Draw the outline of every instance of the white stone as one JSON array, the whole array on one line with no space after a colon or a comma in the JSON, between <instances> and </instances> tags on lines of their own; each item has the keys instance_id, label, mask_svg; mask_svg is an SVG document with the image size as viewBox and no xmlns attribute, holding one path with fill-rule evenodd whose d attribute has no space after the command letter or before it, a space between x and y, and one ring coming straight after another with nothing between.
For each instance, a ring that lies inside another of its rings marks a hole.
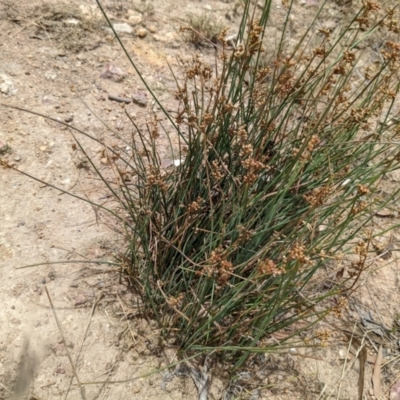
<instances>
[{"instance_id":1,"label":"white stone","mask_svg":"<svg viewBox=\"0 0 400 400\"><path fill-rule=\"evenodd\" d=\"M127 23L114 23L113 26L114 30L119 33L125 33L129 34L133 33L133 28Z\"/></svg>"},{"instance_id":2,"label":"white stone","mask_svg":"<svg viewBox=\"0 0 400 400\"><path fill-rule=\"evenodd\" d=\"M66 20L64 20L64 23L72 25L77 25L81 22L80 21L74 18L70 18Z\"/></svg>"},{"instance_id":3,"label":"white stone","mask_svg":"<svg viewBox=\"0 0 400 400\"><path fill-rule=\"evenodd\" d=\"M18 91L15 87L13 82L9 76L3 73L0 73L0 92L7 96L9 96L13 95Z\"/></svg>"},{"instance_id":4,"label":"white stone","mask_svg":"<svg viewBox=\"0 0 400 400\"><path fill-rule=\"evenodd\" d=\"M128 18L131 24L134 25L140 24L142 22L143 18L142 14L134 12L135 11L129 10L128 9L129 18Z\"/></svg>"},{"instance_id":5,"label":"white stone","mask_svg":"<svg viewBox=\"0 0 400 400\"><path fill-rule=\"evenodd\" d=\"M351 181L350 179L346 179L341 185L343 187L349 184Z\"/></svg>"}]
</instances>

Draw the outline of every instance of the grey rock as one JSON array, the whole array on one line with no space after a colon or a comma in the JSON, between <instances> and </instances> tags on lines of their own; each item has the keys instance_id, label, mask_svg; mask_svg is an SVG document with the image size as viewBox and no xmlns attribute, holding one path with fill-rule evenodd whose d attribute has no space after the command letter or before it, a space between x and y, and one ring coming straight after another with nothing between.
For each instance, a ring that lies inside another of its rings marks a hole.
<instances>
[{"instance_id":1,"label":"grey rock","mask_svg":"<svg viewBox=\"0 0 400 400\"><path fill-rule=\"evenodd\" d=\"M331 32L332 31L336 28L337 24L338 23L332 20L327 20L322 23L322 28L326 30Z\"/></svg>"},{"instance_id":2,"label":"grey rock","mask_svg":"<svg viewBox=\"0 0 400 400\"><path fill-rule=\"evenodd\" d=\"M133 103L134 103L140 106L141 107L146 107L147 105L147 100L148 102L146 95L143 93L142 93L139 92L132 95L132 99Z\"/></svg>"},{"instance_id":3,"label":"grey rock","mask_svg":"<svg viewBox=\"0 0 400 400\"><path fill-rule=\"evenodd\" d=\"M115 82L117 82L121 81L125 78L126 74L122 69L110 63L106 63L101 73L100 78L105 79L109 79Z\"/></svg>"}]
</instances>

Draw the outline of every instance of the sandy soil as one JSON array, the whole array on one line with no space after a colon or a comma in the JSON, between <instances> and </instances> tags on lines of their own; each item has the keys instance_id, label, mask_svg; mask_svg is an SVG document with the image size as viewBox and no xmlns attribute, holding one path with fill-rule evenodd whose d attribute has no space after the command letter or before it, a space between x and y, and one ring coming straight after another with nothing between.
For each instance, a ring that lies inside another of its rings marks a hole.
<instances>
[{"instance_id":1,"label":"sandy soil","mask_svg":"<svg viewBox=\"0 0 400 400\"><path fill-rule=\"evenodd\" d=\"M0 366L0 399L19 398L42 399L193 399L198 396L193 381L180 370L169 369L149 375L154 371L177 361L174 348L159 352L157 324L140 317L125 279L120 280L119 267L100 263L105 260L111 261L121 247L121 239L114 221L97 211L88 203L63 193L10 169L0 169L0 176ZM35 1L18 3L4 0L0 2L0 83L2 103L32 110L73 125L97 138L112 141L117 132L129 132L129 123L119 102L109 100L108 96L135 97L137 101L126 105L126 109L141 124L153 105L118 44L104 28L107 23L97 20L98 11L94 1ZM132 27L132 33L122 33L121 37L128 50L161 101L173 110L174 81L167 64L178 71L176 57L198 53L211 58L214 50L209 46L196 48L178 30L194 16L208 16L219 26L228 26L233 34L239 20L235 2L210 0L206 2L174 0L148 2L138 0L126 1L110 0L103 2L114 22L127 23ZM15 167L41 180L94 202L107 204L107 192L100 184L95 173L76 147L70 129L42 117L0 106L0 154ZM317 399L324 390L341 399L356 399L359 366L344 363L349 345L341 335L336 335L333 345L320 350L308 350L283 357L267 356L262 373L256 381L242 375L229 388L224 373L211 371L210 399L248 398ZM349 311L349 323L360 319L355 305L373 313L376 321L391 330L397 322L400 298L396 252L387 260L378 259ZM292 22L293 41L300 35L318 1L298 1ZM347 7L331 1L324 15L324 23L337 25L346 17ZM386 359L396 360L398 335L395 328L383 341ZM400 370L395 360L385 367L383 385L386 391L395 381ZM272 42L284 15L282 5L277 1L273 7L274 18L268 32ZM90 156L102 161L101 145L80 135L80 140ZM103 79L107 63L121 69L125 79ZM373 398L368 394L373 365L367 363L366 398ZM369 341L372 362L378 342ZM104 163L102 172L111 176L110 168ZM393 176L391 184L398 185L400 176ZM394 234L391 241L396 245L398 237ZM31 264L42 264L27 268L20 268Z\"/></svg>"}]
</instances>

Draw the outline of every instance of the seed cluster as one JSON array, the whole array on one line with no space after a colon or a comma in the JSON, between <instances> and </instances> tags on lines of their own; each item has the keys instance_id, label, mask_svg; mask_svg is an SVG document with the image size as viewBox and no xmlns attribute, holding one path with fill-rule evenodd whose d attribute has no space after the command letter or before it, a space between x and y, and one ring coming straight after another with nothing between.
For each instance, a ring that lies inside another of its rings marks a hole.
<instances>
[{"instance_id":1,"label":"seed cluster","mask_svg":"<svg viewBox=\"0 0 400 400\"><path fill-rule=\"evenodd\" d=\"M231 277L234 270L234 265L226 259L225 251L221 248L219 248L211 252L210 256L207 261L207 264L204 266L202 271L197 271L197 275L203 276L204 275L210 278L215 278L217 282L220 287L224 287L228 282Z\"/></svg>"},{"instance_id":2,"label":"seed cluster","mask_svg":"<svg viewBox=\"0 0 400 400\"><path fill-rule=\"evenodd\" d=\"M277 267L275 263L271 260L267 260L260 262L258 266L258 270L260 274L267 275L272 275L275 277L281 275L283 272L281 268Z\"/></svg>"},{"instance_id":3,"label":"seed cluster","mask_svg":"<svg viewBox=\"0 0 400 400\"><path fill-rule=\"evenodd\" d=\"M331 330L327 328L318 328L320 329L315 330L315 337L319 340L321 341L321 345L323 346L327 346L332 334Z\"/></svg>"},{"instance_id":4,"label":"seed cluster","mask_svg":"<svg viewBox=\"0 0 400 400\"><path fill-rule=\"evenodd\" d=\"M328 186L324 186L322 187L313 189L309 194L305 194L304 197L307 202L313 207L319 206L323 205L325 201L331 192L331 188Z\"/></svg>"},{"instance_id":5,"label":"seed cluster","mask_svg":"<svg viewBox=\"0 0 400 400\"><path fill-rule=\"evenodd\" d=\"M330 311L338 319L342 317L344 310L348 309L348 299L342 296L338 298L337 298L335 302L335 305L331 307Z\"/></svg>"},{"instance_id":6,"label":"seed cluster","mask_svg":"<svg viewBox=\"0 0 400 400\"><path fill-rule=\"evenodd\" d=\"M310 258L305 255L306 248L304 244L299 243L295 243L292 247L289 252L288 259L291 260L295 261L301 264L305 264L310 262Z\"/></svg>"}]
</instances>

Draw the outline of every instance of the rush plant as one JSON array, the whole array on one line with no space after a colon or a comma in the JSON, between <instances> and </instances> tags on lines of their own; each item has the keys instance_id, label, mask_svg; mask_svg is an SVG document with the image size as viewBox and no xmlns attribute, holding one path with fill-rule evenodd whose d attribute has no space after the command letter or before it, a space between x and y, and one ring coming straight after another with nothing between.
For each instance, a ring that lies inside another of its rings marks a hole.
<instances>
[{"instance_id":1,"label":"rush plant","mask_svg":"<svg viewBox=\"0 0 400 400\"><path fill-rule=\"evenodd\" d=\"M245 1L242 21L234 45L230 47L225 30L219 34L216 61L212 66L198 56L182 61L182 75L176 75L178 109L176 114L164 111L168 126L155 115L147 130L136 129L129 157L116 163L122 183L115 195L129 217L125 221L129 242L124 259L126 269L140 295L144 311L157 320L164 336L174 340L184 355L216 353L235 367L241 366L251 353L282 348L283 342L300 344L299 333L332 311L337 315L345 305L347 296L368 264L367 259L378 231L371 229L375 213L395 198L397 190L387 195L379 186L400 164L400 125L394 114L398 100L400 48L398 37L397 9L390 9L381 17L376 16L380 6L368 0L350 22L333 33L322 28L315 34L320 10L300 41L292 49L285 45L291 6L287 4L287 17L280 40L275 49L264 48L264 34L271 12L271 1L266 1L261 11L252 8L250 1ZM360 42L383 29L387 38L378 61L370 65L358 64L363 57ZM173 166L165 169L159 154L159 137L172 131L179 137L179 144L169 150L176 155ZM127 170L134 180L126 184ZM279 332L280 341L273 337Z\"/></svg>"}]
</instances>

